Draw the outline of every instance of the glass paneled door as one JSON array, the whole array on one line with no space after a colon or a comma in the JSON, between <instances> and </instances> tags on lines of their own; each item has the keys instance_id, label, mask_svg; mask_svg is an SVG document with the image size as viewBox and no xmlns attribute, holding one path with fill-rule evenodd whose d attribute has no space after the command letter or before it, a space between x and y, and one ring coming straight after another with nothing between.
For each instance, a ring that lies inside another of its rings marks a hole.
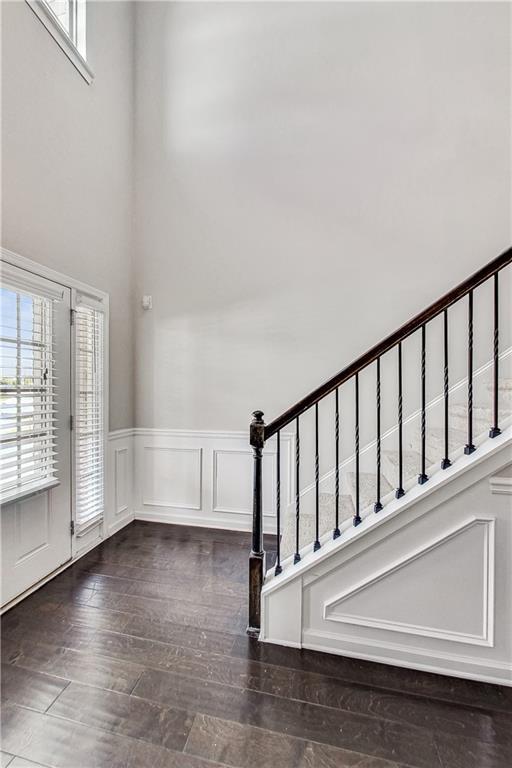
<instances>
[{"instance_id":1,"label":"glass paneled door","mask_svg":"<svg viewBox=\"0 0 512 768\"><path fill-rule=\"evenodd\" d=\"M6 605L71 558L71 477L70 434L71 426L70 369L70 289L8 264L2 263L0 294L0 474L2 561L1 605Z\"/></svg>"}]
</instances>

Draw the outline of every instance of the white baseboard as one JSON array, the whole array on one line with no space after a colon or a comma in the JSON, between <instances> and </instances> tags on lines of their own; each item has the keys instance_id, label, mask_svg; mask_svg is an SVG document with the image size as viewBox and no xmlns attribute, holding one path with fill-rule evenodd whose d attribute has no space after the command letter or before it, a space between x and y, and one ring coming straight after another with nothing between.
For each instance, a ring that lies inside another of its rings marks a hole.
<instances>
[{"instance_id":1,"label":"white baseboard","mask_svg":"<svg viewBox=\"0 0 512 768\"><path fill-rule=\"evenodd\" d=\"M104 538L107 538L113 535L125 527L135 519L135 516L133 512L129 513L108 527L108 535Z\"/></svg>"},{"instance_id":2,"label":"white baseboard","mask_svg":"<svg viewBox=\"0 0 512 768\"><path fill-rule=\"evenodd\" d=\"M135 510L134 515L134 519L143 521L161 523L220 529L251 533L252 529L252 521L248 521L245 515L237 518L237 515L223 516L214 516L202 514L192 511L167 510L162 512L139 510ZM275 534L275 525L268 524L268 522L264 524L264 533L269 534Z\"/></svg>"},{"instance_id":3,"label":"white baseboard","mask_svg":"<svg viewBox=\"0 0 512 768\"><path fill-rule=\"evenodd\" d=\"M415 669L432 673L503 685L512 687L512 665L503 662L493 661L487 662L479 658L470 658L452 654L429 653L426 649L411 650L380 642L377 647L360 638L353 645L345 644L341 650L337 636L330 637L327 633L318 633L304 632L302 648L401 667Z\"/></svg>"}]
</instances>

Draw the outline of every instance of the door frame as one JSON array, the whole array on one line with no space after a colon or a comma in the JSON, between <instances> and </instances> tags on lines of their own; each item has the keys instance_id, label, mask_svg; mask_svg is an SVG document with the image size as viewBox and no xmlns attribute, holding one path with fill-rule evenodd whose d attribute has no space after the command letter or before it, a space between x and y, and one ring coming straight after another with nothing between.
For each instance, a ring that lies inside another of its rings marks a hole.
<instances>
[{"instance_id":1,"label":"door frame","mask_svg":"<svg viewBox=\"0 0 512 768\"><path fill-rule=\"evenodd\" d=\"M36 276L50 280L71 290L71 311L76 310L77 296L81 294L93 299L101 305L105 315L104 332L104 369L105 373L104 390L104 460L106 466L109 423L109 294L84 282L39 263L8 249L0 247L0 277L3 262L24 270ZM105 536L105 509L103 519L84 531L78 536L70 530L71 542L71 559L66 563L27 589L2 608L2 613L15 604L102 541ZM70 417L76 424L75 371L75 331L70 319L70 361L71 409ZM71 503L70 516L74 531L75 526L75 432L71 430L70 452L71 468ZM108 482L107 470L105 465L105 477Z\"/></svg>"}]
</instances>

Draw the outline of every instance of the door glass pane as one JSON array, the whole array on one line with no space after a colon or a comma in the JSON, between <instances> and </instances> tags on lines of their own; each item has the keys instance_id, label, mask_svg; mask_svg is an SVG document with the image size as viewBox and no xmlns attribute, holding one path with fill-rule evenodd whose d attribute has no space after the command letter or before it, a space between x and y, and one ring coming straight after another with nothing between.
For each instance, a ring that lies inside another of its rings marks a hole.
<instances>
[{"instance_id":1,"label":"door glass pane","mask_svg":"<svg viewBox=\"0 0 512 768\"><path fill-rule=\"evenodd\" d=\"M56 478L55 435L55 414L56 408L52 330L53 318L53 302L48 298L26 294L3 286L0 290L0 492L4 501L17 492L44 484Z\"/></svg>"}]
</instances>

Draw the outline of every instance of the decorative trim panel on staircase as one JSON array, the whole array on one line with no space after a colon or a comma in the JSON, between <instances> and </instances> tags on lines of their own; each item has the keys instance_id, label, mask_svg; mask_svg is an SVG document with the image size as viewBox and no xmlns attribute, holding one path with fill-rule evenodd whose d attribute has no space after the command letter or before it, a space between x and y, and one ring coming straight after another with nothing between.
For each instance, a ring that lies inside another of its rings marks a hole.
<instances>
[{"instance_id":1,"label":"decorative trim panel on staircase","mask_svg":"<svg viewBox=\"0 0 512 768\"><path fill-rule=\"evenodd\" d=\"M324 603L324 620L330 621L458 642L493 646L494 612L494 518L474 517L405 554L376 573L371 573L364 579ZM465 603L469 610L461 611L458 581L464 583L466 590L471 592L472 600ZM441 622L438 615L441 602L444 616Z\"/></svg>"},{"instance_id":2,"label":"decorative trim panel on staircase","mask_svg":"<svg viewBox=\"0 0 512 768\"><path fill-rule=\"evenodd\" d=\"M262 593L261 641L281 644L512 686L510 581L512 577L512 512L508 495L491 493L494 482L506 471L512 457L512 427L507 427L500 436L483 444L475 455L462 457L454 466L432 478L431 483L388 505L383 511L346 530L318 552L310 551L295 567L286 569L279 577L268 574Z\"/></svg>"}]
</instances>

